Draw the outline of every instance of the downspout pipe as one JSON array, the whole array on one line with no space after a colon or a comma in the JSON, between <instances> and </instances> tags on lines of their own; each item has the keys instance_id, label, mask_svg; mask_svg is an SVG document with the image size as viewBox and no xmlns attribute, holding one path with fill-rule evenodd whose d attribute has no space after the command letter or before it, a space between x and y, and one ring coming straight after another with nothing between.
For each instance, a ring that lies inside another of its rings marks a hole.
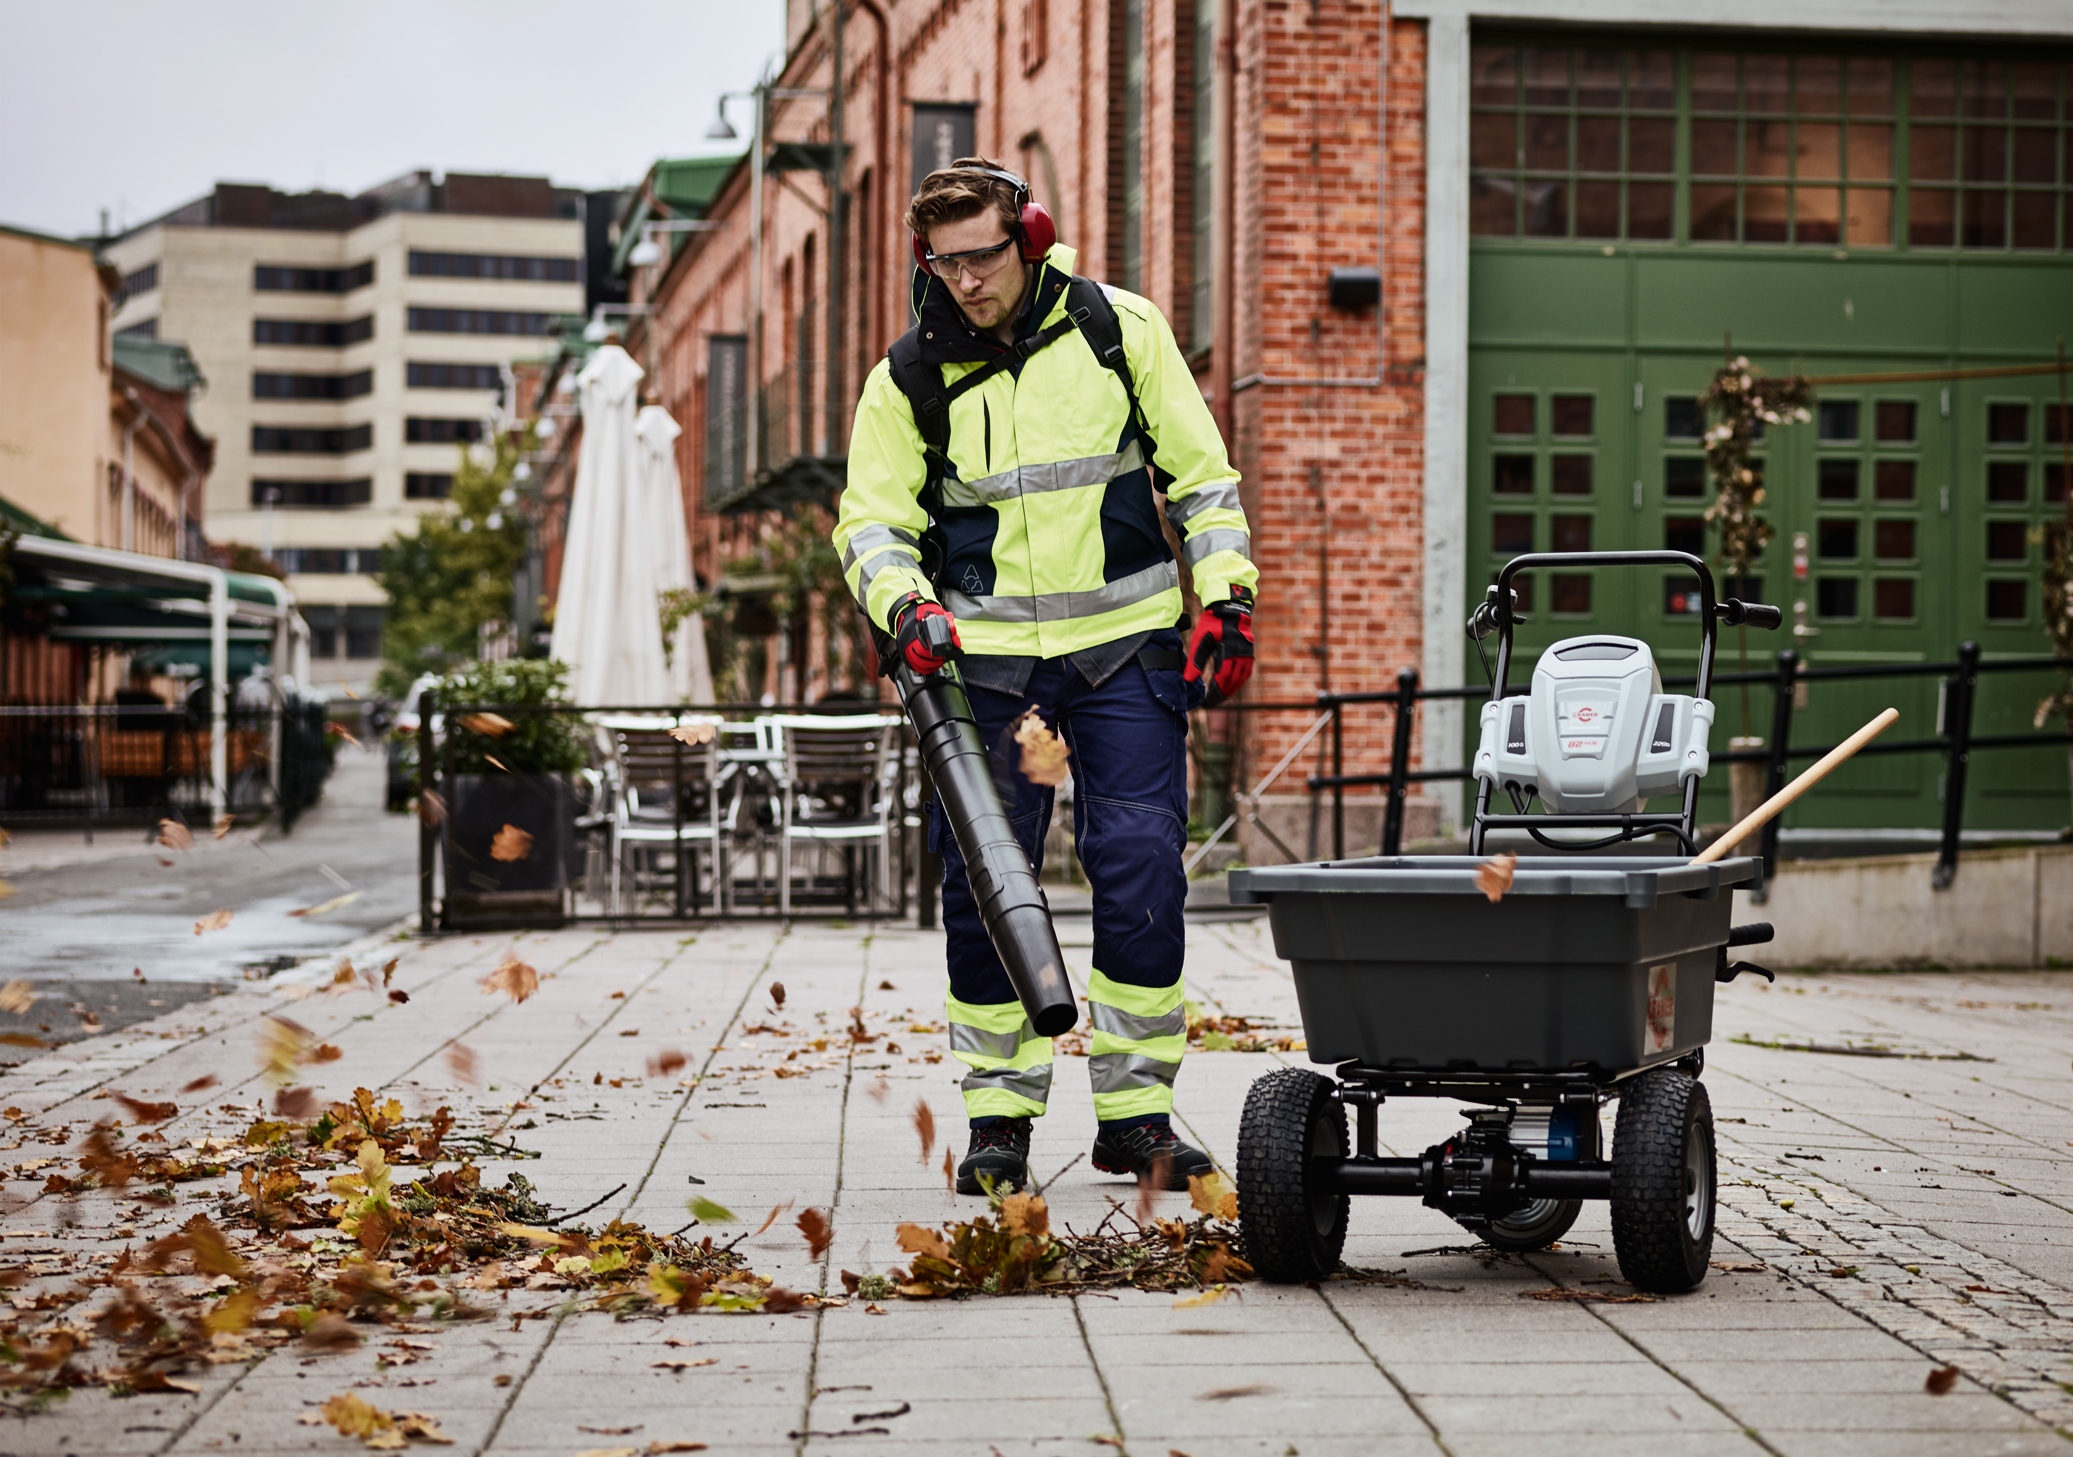
<instances>
[{"instance_id":1,"label":"downspout pipe","mask_svg":"<svg viewBox=\"0 0 2073 1457\"><path fill-rule=\"evenodd\" d=\"M876 192L882 211L886 201L898 195L890 190L894 185L893 164L888 155L890 66L890 26L879 0L855 0L858 9L870 15L877 32L877 57L874 108L874 166L880 176ZM883 339L886 291L882 286L866 286L866 324L870 331L870 352L874 355L891 342ZM860 225L865 229L865 242L860 263L860 277L877 280L877 253L884 236L871 219L863 219Z\"/></svg>"}]
</instances>

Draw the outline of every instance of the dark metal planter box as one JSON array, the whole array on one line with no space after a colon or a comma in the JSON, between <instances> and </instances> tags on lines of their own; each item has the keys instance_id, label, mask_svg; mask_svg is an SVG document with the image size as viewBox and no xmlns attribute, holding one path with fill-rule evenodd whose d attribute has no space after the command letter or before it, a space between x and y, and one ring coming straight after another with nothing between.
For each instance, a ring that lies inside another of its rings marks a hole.
<instances>
[{"instance_id":1,"label":"dark metal planter box","mask_svg":"<svg viewBox=\"0 0 2073 1457\"><path fill-rule=\"evenodd\" d=\"M1408 856L1234 870L1228 877L1233 904L1267 904L1277 953L1292 965L1311 1061L1386 1068L1492 1072L1579 1070L1607 1077L1678 1058L1710 1039L1717 952L1728 938L1733 886L1755 878L1758 861L1744 858L1695 867L1682 858L1604 856L1521 859L1511 889L1493 905L1474 883L1479 861L1457 856Z\"/></svg>"},{"instance_id":2,"label":"dark metal planter box","mask_svg":"<svg viewBox=\"0 0 2073 1457\"><path fill-rule=\"evenodd\" d=\"M566 891L577 804L570 779L559 774L454 775L449 781L451 800L445 826L445 892L442 921L447 930L559 927L566 921ZM495 858L491 846L507 824L533 837L525 857L508 861Z\"/></svg>"}]
</instances>

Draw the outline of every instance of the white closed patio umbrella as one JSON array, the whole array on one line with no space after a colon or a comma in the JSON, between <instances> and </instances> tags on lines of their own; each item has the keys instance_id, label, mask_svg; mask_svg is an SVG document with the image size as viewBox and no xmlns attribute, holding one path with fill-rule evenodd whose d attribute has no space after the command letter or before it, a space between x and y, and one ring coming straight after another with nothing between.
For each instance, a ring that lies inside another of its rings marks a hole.
<instances>
[{"instance_id":1,"label":"white closed patio umbrella","mask_svg":"<svg viewBox=\"0 0 2073 1457\"><path fill-rule=\"evenodd\" d=\"M658 600L657 559L651 524L640 517L639 448L635 433L636 388L644 372L620 346L609 344L599 349L577 377L583 420L583 434L568 521L551 648L552 657L571 665L570 686L574 703L587 706L662 706L674 700L662 646Z\"/></svg>"},{"instance_id":2,"label":"white closed patio umbrella","mask_svg":"<svg viewBox=\"0 0 2073 1457\"><path fill-rule=\"evenodd\" d=\"M658 591L694 591L695 585L675 444L682 431L664 408L650 404L640 410L634 425L639 457L636 514L655 550ZM682 619L665 645L672 701L707 705L715 700L701 615L691 614Z\"/></svg>"}]
</instances>

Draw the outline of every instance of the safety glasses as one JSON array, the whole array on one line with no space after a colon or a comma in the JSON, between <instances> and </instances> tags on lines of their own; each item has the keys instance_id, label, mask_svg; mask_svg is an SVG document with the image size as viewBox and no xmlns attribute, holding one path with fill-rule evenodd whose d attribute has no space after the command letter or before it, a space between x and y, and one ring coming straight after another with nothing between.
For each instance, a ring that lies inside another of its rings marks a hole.
<instances>
[{"instance_id":1,"label":"safety glasses","mask_svg":"<svg viewBox=\"0 0 2073 1457\"><path fill-rule=\"evenodd\" d=\"M926 260L930 272L947 281L954 281L962 274L980 280L989 278L1001 270L1010 259L1013 239L1006 239L989 247L942 255L927 253Z\"/></svg>"}]
</instances>

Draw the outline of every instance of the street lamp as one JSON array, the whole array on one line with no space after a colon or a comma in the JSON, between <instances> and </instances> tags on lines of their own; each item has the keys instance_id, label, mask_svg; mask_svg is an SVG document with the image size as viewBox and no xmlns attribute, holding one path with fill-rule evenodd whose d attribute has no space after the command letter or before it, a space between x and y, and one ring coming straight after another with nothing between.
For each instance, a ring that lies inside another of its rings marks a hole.
<instances>
[{"instance_id":1,"label":"street lamp","mask_svg":"<svg viewBox=\"0 0 2073 1457\"><path fill-rule=\"evenodd\" d=\"M653 235L660 233L698 233L718 230L722 226L718 221L699 219L673 219L646 222L641 225L642 238L628 254L628 265L635 267L645 267L664 261L664 251Z\"/></svg>"}]
</instances>

